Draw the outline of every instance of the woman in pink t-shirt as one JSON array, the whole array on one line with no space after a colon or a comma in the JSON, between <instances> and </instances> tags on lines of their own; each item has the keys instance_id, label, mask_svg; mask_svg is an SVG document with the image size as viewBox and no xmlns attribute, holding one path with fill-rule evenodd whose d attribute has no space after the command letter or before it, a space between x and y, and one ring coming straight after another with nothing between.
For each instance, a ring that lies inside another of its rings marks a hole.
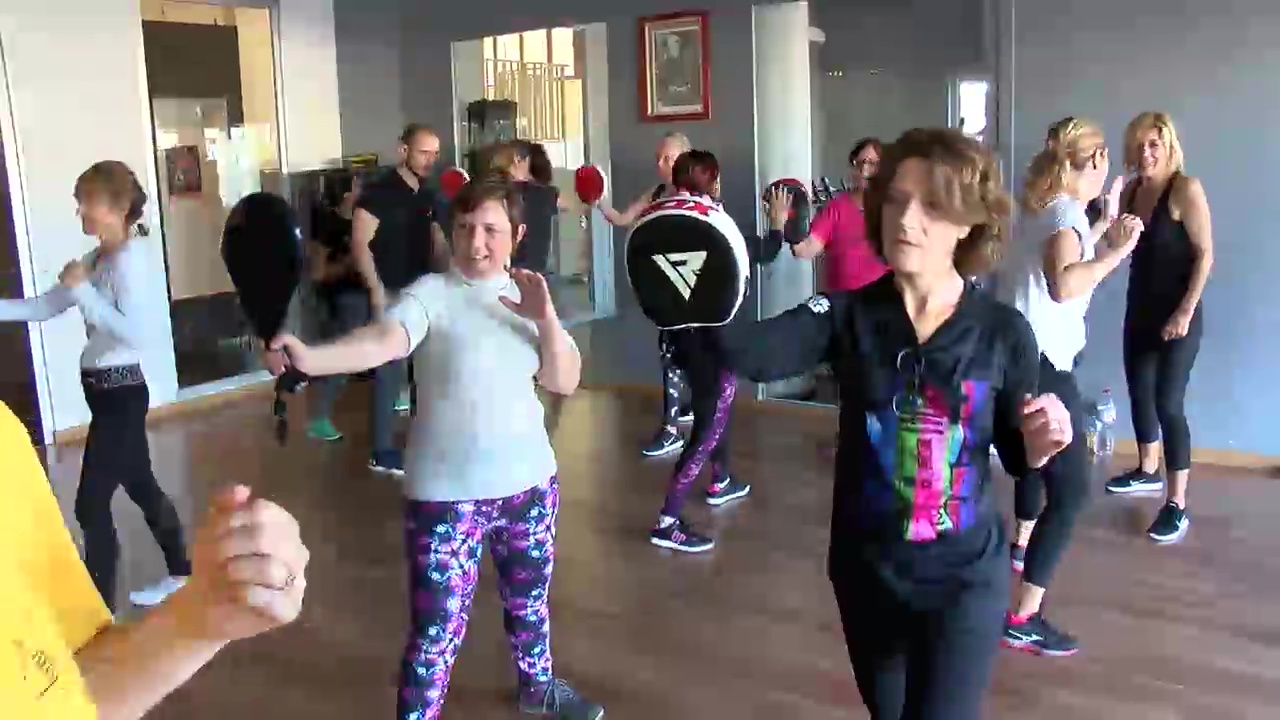
<instances>
[{"instance_id":1,"label":"woman in pink t-shirt","mask_svg":"<svg viewBox=\"0 0 1280 720\"><path fill-rule=\"evenodd\" d=\"M829 292L857 289L883 276L888 268L867 240L863 210L863 194L869 180L878 170L882 146L877 138L864 138L856 143L849 157L852 173L852 185L849 191L838 194L821 209L811 224L808 236L802 241L791 246L794 256L801 259L811 259L823 254L824 274L821 291Z\"/></svg>"}]
</instances>

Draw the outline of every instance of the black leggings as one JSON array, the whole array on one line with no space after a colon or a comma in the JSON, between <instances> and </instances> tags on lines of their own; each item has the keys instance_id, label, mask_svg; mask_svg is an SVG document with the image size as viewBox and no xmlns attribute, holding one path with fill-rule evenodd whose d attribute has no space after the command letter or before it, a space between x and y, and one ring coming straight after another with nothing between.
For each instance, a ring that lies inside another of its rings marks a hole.
<instances>
[{"instance_id":1,"label":"black leggings","mask_svg":"<svg viewBox=\"0 0 1280 720\"><path fill-rule=\"evenodd\" d=\"M679 517L685 497L709 460L711 464L713 480L717 482L727 477L731 412L737 384L734 374L720 365L712 330L680 330L678 335L673 335L674 356L688 377L694 417L689 439L676 463L668 488L662 511L665 517Z\"/></svg>"},{"instance_id":2,"label":"black leggings","mask_svg":"<svg viewBox=\"0 0 1280 720\"><path fill-rule=\"evenodd\" d=\"M144 382L105 388L86 379L83 383L85 397L92 416L85 445L81 476L74 507L75 517L84 534L85 563L96 586L109 608L114 611L119 547L111 510L111 500L117 488L122 486L128 496L142 511L146 522L163 553L169 575L186 577L192 574L181 523L174 505L160 487L152 470L145 423L149 402L148 388Z\"/></svg>"},{"instance_id":3,"label":"black leggings","mask_svg":"<svg viewBox=\"0 0 1280 720\"><path fill-rule=\"evenodd\" d=\"M689 392L684 373L674 359L675 350L671 340L672 331L659 331L659 339L660 359L663 377L663 426L675 427L685 407L685 399Z\"/></svg>"},{"instance_id":4,"label":"black leggings","mask_svg":"<svg viewBox=\"0 0 1280 720\"><path fill-rule=\"evenodd\" d=\"M870 569L831 576L854 677L871 720L980 720L982 701L989 684L1003 629L1009 578L1006 561L997 567L978 570L982 577L950 593L950 598L927 609L912 607L887 587L879 572ZM985 557L980 564L991 566L993 560Z\"/></svg>"},{"instance_id":5,"label":"black leggings","mask_svg":"<svg viewBox=\"0 0 1280 720\"><path fill-rule=\"evenodd\" d=\"M1031 471L1027 477L1018 478L1015 487L1015 516L1022 521L1038 520L1027 546L1023 580L1045 589L1068 544L1079 513L1087 504L1091 474L1091 459L1087 445L1084 402L1071 373L1059 371L1045 357L1041 355L1039 392L1056 394L1070 412L1074 441L1056 455L1039 471Z\"/></svg>"},{"instance_id":6,"label":"black leggings","mask_svg":"<svg viewBox=\"0 0 1280 720\"><path fill-rule=\"evenodd\" d=\"M1190 432L1185 413L1185 396L1192 369L1200 348L1203 331L1202 313L1198 307L1184 337L1170 341L1160 340L1158 328L1153 331L1126 320L1123 344L1124 365L1129 394L1135 439L1139 445L1154 444L1162 439L1166 472L1189 470L1191 463L1191 445Z\"/></svg>"}]
</instances>

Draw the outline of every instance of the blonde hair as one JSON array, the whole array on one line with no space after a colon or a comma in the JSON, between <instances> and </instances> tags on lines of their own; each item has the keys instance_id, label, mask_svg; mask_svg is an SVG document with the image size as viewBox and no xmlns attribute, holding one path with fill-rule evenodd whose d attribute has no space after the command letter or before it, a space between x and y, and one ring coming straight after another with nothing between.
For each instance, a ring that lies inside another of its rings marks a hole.
<instances>
[{"instance_id":1,"label":"blonde hair","mask_svg":"<svg viewBox=\"0 0 1280 720\"><path fill-rule=\"evenodd\" d=\"M1126 128L1124 136L1124 165L1131 171L1135 171L1139 168L1142 155L1141 135L1154 129L1160 140L1166 147L1168 156L1167 161L1170 171L1181 172L1184 166L1184 154L1170 114L1163 112L1147 111L1141 113L1131 120Z\"/></svg>"},{"instance_id":2,"label":"blonde hair","mask_svg":"<svg viewBox=\"0 0 1280 720\"><path fill-rule=\"evenodd\" d=\"M517 150L513 143L504 142L491 145L483 149L482 153L483 161L481 165L483 174L497 173L509 174L518 157Z\"/></svg>"},{"instance_id":3,"label":"blonde hair","mask_svg":"<svg viewBox=\"0 0 1280 720\"><path fill-rule=\"evenodd\" d=\"M662 142L673 144L681 153L686 152L692 149L691 140L683 133L675 131L664 133L662 137Z\"/></svg>"},{"instance_id":4,"label":"blonde hair","mask_svg":"<svg viewBox=\"0 0 1280 720\"><path fill-rule=\"evenodd\" d=\"M1067 191L1073 174L1085 170L1100 150L1105 150L1105 137L1099 126L1090 120L1074 117L1067 117L1051 125L1047 132L1043 148L1030 162L1023 188L1022 205L1025 210L1034 212L1042 209L1055 197Z\"/></svg>"}]
</instances>

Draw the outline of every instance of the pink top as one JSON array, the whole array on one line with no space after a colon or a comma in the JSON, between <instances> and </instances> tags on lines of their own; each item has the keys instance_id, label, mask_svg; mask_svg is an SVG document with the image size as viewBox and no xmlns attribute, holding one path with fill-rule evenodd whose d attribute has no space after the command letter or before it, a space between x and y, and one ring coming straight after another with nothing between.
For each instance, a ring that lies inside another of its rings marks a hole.
<instances>
[{"instance_id":1,"label":"pink top","mask_svg":"<svg viewBox=\"0 0 1280 720\"><path fill-rule=\"evenodd\" d=\"M824 245L825 291L837 291L858 289L880 278L887 272L888 268L868 241L863 209L850 192L842 192L829 201L818 213L810 226L810 236L818 239Z\"/></svg>"}]
</instances>

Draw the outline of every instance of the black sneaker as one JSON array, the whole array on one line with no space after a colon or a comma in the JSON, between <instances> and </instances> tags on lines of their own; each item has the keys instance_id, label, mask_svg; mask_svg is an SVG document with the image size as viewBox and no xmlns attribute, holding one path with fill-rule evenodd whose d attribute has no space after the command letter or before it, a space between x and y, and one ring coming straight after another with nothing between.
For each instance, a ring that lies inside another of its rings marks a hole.
<instances>
[{"instance_id":1,"label":"black sneaker","mask_svg":"<svg viewBox=\"0 0 1280 720\"><path fill-rule=\"evenodd\" d=\"M1022 573L1024 569L1026 548L1025 546L1014 543L1011 546L1011 563L1013 571L1017 573Z\"/></svg>"},{"instance_id":2,"label":"black sneaker","mask_svg":"<svg viewBox=\"0 0 1280 720\"><path fill-rule=\"evenodd\" d=\"M720 506L735 500L746 497L751 492L751 485L740 482L730 476L719 482L713 482L708 488L706 494L706 502L713 506Z\"/></svg>"},{"instance_id":3,"label":"black sneaker","mask_svg":"<svg viewBox=\"0 0 1280 720\"><path fill-rule=\"evenodd\" d=\"M693 411L690 407L689 409L682 409L678 417L678 423L685 424L692 423L694 419L694 415Z\"/></svg>"},{"instance_id":4,"label":"black sneaker","mask_svg":"<svg viewBox=\"0 0 1280 720\"><path fill-rule=\"evenodd\" d=\"M1170 500L1160 510L1148 530L1148 536L1157 543L1164 544L1175 543L1182 539L1189 527L1190 521L1185 509Z\"/></svg>"},{"instance_id":5,"label":"black sneaker","mask_svg":"<svg viewBox=\"0 0 1280 720\"><path fill-rule=\"evenodd\" d=\"M601 720L604 716L604 709L601 705L588 701L580 695L564 680L556 679L546 686L541 688L524 689L520 692L519 709L521 713L538 717L559 720Z\"/></svg>"},{"instance_id":6,"label":"black sneaker","mask_svg":"<svg viewBox=\"0 0 1280 720\"><path fill-rule=\"evenodd\" d=\"M405 474L403 458L403 453L399 450L386 450L382 451L375 451L372 455L368 466L375 471L400 476Z\"/></svg>"},{"instance_id":7,"label":"black sneaker","mask_svg":"<svg viewBox=\"0 0 1280 720\"><path fill-rule=\"evenodd\" d=\"M651 543L657 546L673 550L690 553L701 553L712 549L715 543L712 539L692 531L682 519L678 519L665 527L658 526L652 529L650 535Z\"/></svg>"},{"instance_id":8,"label":"black sneaker","mask_svg":"<svg viewBox=\"0 0 1280 720\"><path fill-rule=\"evenodd\" d=\"M642 454L648 457L657 457L681 451L685 443L684 438L677 432L668 428L664 427L659 432L652 442L642 449Z\"/></svg>"},{"instance_id":9,"label":"black sneaker","mask_svg":"<svg viewBox=\"0 0 1280 720\"><path fill-rule=\"evenodd\" d=\"M1109 480L1105 485L1106 492L1117 494L1130 494L1160 491L1164 486L1164 481L1159 475L1145 472L1140 469L1133 469Z\"/></svg>"},{"instance_id":10,"label":"black sneaker","mask_svg":"<svg viewBox=\"0 0 1280 720\"><path fill-rule=\"evenodd\" d=\"M1031 652L1038 655L1057 657L1064 657L1076 654L1079 649L1077 641L1073 636L1054 627L1039 612L1027 618L1019 620L1010 615L1006 616L1003 643L1006 647Z\"/></svg>"}]
</instances>

